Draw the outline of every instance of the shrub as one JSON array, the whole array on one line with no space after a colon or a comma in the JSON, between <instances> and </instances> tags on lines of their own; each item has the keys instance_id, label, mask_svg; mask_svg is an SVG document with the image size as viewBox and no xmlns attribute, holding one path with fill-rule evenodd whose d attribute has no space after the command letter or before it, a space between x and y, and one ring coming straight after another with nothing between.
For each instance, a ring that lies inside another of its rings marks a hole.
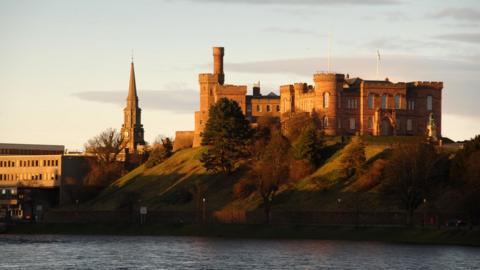
<instances>
[{"instance_id":1,"label":"shrub","mask_svg":"<svg viewBox=\"0 0 480 270\"><path fill-rule=\"evenodd\" d=\"M292 160L290 164L290 179L294 181L296 181L300 180L313 173L314 169L314 168L309 161L305 159L300 159L302 160Z\"/></svg>"},{"instance_id":2,"label":"shrub","mask_svg":"<svg viewBox=\"0 0 480 270\"><path fill-rule=\"evenodd\" d=\"M374 161L370 168L363 174L358 178L354 185L355 185L356 189L360 191L368 190L378 185L380 182L383 172L384 169L387 162L383 159L379 159L375 161Z\"/></svg>"},{"instance_id":3,"label":"shrub","mask_svg":"<svg viewBox=\"0 0 480 270\"><path fill-rule=\"evenodd\" d=\"M251 178L245 178L239 181L234 185L233 190L233 191L235 198L239 198L241 199L246 198L256 191L256 181Z\"/></svg>"}]
</instances>

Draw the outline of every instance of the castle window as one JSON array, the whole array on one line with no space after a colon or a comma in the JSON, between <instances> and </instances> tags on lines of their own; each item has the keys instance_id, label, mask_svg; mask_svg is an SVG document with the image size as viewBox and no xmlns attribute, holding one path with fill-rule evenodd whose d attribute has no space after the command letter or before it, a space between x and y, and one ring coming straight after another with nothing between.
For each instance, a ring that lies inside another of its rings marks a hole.
<instances>
[{"instance_id":1,"label":"castle window","mask_svg":"<svg viewBox=\"0 0 480 270\"><path fill-rule=\"evenodd\" d=\"M395 102L395 109L401 109L401 99L400 95L395 95L395 100L394 98Z\"/></svg>"},{"instance_id":2,"label":"castle window","mask_svg":"<svg viewBox=\"0 0 480 270\"><path fill-rule=\"evenodd\" d=\"M338 93L337 98L337 103L338 101L337 105L338 103L338 108L341 108L341 98L342 94L340 93Z\"/></svg>"},{"instance_id":3,"label":"castle window","mask_svg":"<svg viewBox=\"0 0 480 270\"><path fill-rule=\"evenodd\" d=\"M257 112L261 112L262 110L261 105L257 105L256 108Z\"/></svg>"},{"instance_id":4,"label":"castle window","mask_svg":"<svg viewBox=\"0 0 480 270\"><path fill-rule=\"evenodd\" d=\"M373 121L372 117L368 117L368 129L372 129L373 127Z\"/></svg>"},{"instance_id":5,"label":"castle window","mask_svg":"<svg viewBox=\"0 0 480 270\"><path fill-rule=\"evenodd\" d=\"M369 94L367 99L368 107L369 109L373 109L374 107L374 94Z\"/></svg>"},{"instance_id":6,"label":"castle window","mask_svg":"<svg viewBox=\"0 0 480 270\"><path fill-rule=\"evenodd\" d=\"M432 109L432 96L428 95L430 96L427 96L427 110L431 111Z\"/></svg>"},{"instance_id":7,"label":"castle window","mask_svg":"<svg viewBox=\"0 0 480 270\"><path fill-rule=\"evenodd\" d=\"M407 131L411 131L412 129L412 120L411 119L407 119L406 126Z\"/></svg>"},{"instance_id":8,"label":"castle window","mask_svg":"<svg viewBox=\"0 0 480 270\"><path fill-rule=\"evenodd\" d=\"M407 106L408 110L414 110L415 108L415 101L413 100L409 100Z\"/></svg>"},{"instance_id":9,"label":"castle window","mask_svg":"<svg viewBox=\"0 0 480 270\"><path fill-rule=\"evenodd\" d=\"M329 94L330 93L326 92L323 95L323 108L328 108L329 100Z\"/></svg>"},{"instance_id":10,"label":"castle window","mask_svg":"<svg viewBox=\"0 0 480 270\"><path fill-rule=\"evenodd\" d=\"M388 98L387 94L383 94L381 98L381 108L383 109L387 109L388 107Z\"/></svg>"},{"instance_id":11,"label":"castle window","mask_svg":"<svg viewBox=\"0 0 480 270\"><path fill-rule=\"evenodd\" d=\"M279 112L280 112L280 105L276 105L276 111Z\"/></svg>"},{"instance_id":12,"label":"castle window","mask_svg":"<svg viewBox=\"0 0 480 270\"><path fill-rule=\"evenodd\" d=\"M329 125L328 121L328 117L326 116L324 116L323 120L324 128L328 127Z\"/></svg>"},{"instance_id":13,"label":"castle window","mask_svg":"<svg viewBox=\"0 0 480 270\"><path fill-rule=\"evenodd\" d=\"M271 109L270 105L266 105L266 111L269 112L271 111Z\"/></svg>"},{"instance_id":14,"label":"castle window","mask_svg":"<svg viewBox=\"0 0 480 270\"><path fill-rule=\"evenodd\" d=\"M350 118L349 121L349 125L351 130L355 130L355 118Z\"/></svg>"}]
</instances>

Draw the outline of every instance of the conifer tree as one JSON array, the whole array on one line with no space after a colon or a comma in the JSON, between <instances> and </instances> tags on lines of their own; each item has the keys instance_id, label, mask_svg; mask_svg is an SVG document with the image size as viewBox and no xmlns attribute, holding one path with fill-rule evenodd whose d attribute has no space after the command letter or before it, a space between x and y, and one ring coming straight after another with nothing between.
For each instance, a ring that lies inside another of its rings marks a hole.
<instances>
[{"instance_id":1,"label":"conifer tree","mask_svg":"<svg viewBox=\"0 0 480 270\"><path fill-rule=\"evenodd\" d=\"M322 151L324 147L324 140L322 132L312 123L304 128L294 144L294 154L296 159L305 159L309 161L313 166L317 167L321 164L322 158Z\"/></svg>"},{"instance_id":2,"label":"conifer tree","mask_svg":"<svg viewBox=\"0 0 480 270\"><path fill-rule=\"evenodd\" d=\"M341 160L342 163L347 175L347 177L351 177L356 174L359 175L362 173L366 161L365 152L365 147L360 137L358 136L354 136L349 144L345 147L343 156Z\"/></svg>"},{"instance_id":3,"label":"conifer tree","mask_svg":"<svg viewBox=\"0 0 480 270\"><path fill-rule=\"evenodd\" d=\"M236 162L243 158L247 157L249 153L247 147L252 137L253 131L248 120L244 116L242 111L237 102L226 98L222 98L209 108L209 118L206 124L205 130L202 134L202 145L209 146L206 152L203 153L200 159L206 169L210 171L217 172L231 173L235 166Z\"/></svg>"}]
</instances>

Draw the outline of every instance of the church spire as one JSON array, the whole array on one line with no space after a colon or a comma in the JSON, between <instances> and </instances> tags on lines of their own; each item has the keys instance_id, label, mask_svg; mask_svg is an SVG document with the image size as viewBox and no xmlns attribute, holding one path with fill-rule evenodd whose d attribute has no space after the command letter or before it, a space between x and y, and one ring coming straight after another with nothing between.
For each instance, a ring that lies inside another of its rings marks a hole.
<instances>
[{"instance_id":1,"label":"church spire","mask_svg":"<svg viewBox=\"0 0 480 270\"><path fill-rule=\"evenodd\" d=\"M141 110L139 107L136 85L135 74L134 68L133 57L132 59L130 73L129 87L126 105L124 109L124 123L122 126L121 132L123 137L127 143L126 148L130 151L135 152L139 150L138 145L145 145L144 136L144 131L143 126L141 123Z\"/></svg>"},{"instance_id":2,"label":"church spire","mask_svg":"<svg viewBox=\"0 0 480 270\"><path fill-rule=\"evenodd\" d=\"M133 58L132 58L130 74L129 91L128 95L127 100L133 100L138 101L138 99L136 87L135 73L134 68Z\"/></svg>"}]
</instances>

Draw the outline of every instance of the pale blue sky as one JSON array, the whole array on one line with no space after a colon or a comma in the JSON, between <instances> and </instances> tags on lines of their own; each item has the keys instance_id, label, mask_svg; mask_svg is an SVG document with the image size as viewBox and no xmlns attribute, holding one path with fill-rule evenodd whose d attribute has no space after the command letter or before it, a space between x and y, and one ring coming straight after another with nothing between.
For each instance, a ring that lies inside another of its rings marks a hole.
<instances>
[{"instance_id":1,"label":"pale blue sky","mask_svg":"<svg viewBox=\"0 0 480 270\"><path fill-rule=\"evenodd\" d=\"M300 81L311 82L313 72L326 69L327 33L332 32L332 66L335 71L370 79L375 77L375 55L378 48L382 54L381 76L396 81L431 80L444 81L443 104L443 134L456 140L469 138L480 133L480 26L480 1L348 0L256 0L96 1L0 1L0 142L62 144L71 149L81 149L85 141L108 127L121 128L124 103L127 94L130 54L134 48L138 92L147 142L160 134L172 136L176 130L193 130L193 113L198 107L197 73L211 71L211 46L225 46L226 82L250 85L260 79L264 91L277 91L279 85Z\"/></svg>"}]
</instances>

